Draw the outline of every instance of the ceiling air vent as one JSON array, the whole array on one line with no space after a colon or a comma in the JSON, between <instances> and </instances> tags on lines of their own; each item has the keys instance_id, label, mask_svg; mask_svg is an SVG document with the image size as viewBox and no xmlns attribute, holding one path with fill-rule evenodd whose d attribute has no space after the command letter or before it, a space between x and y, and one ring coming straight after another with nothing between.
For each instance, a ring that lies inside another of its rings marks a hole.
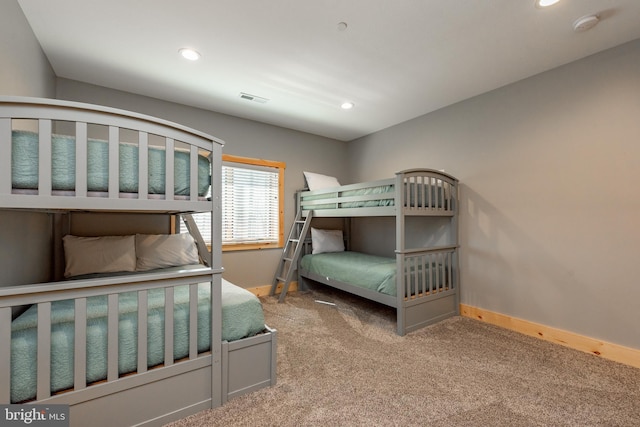
<instances>
[{"instance_id":1,"label":"ceiling air vent","mask_svg":"<svg viewBox=\"0 0 640 427\"><path fill-rule=\"evenodd\" d=\"M269 99L246 93L241 92L240 95L241 98L247 100L263 104L269 101Z\"/></svg>"}]
</instances>

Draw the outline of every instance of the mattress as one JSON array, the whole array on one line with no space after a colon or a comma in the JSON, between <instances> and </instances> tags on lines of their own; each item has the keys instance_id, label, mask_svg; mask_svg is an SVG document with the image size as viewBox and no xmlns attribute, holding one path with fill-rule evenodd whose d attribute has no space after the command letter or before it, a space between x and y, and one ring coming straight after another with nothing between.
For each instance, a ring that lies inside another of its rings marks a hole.
<instances>
[{"instance_id":1,"label":"mattress","mask_svg":"<svg viewBox=\"0 0 640 427\"><path fill-rule=\"evenodd\" d=\"M394 185L383 185L381 186L370 187L354 190L348 190L340 193L340 198L371 195L373 194L380 195L380 199L361 201L341 202L340 207L345 208L372 207L383 206L394 206ZM325 193L306 196L302 197L304 202L337 197L337 193ZM325 204L313 205L313 209L328 209L335 208L335 203L331 204Z\"/></svg>"},{"instance_id":2,"label":"mattress","mask_svg":"<svg viewBox=\"0 0 640 427\"><path fill-rule=\"evenodd\" d=\"M326 278L395 297L397 293L396 275L397 267L395 258L382 257L353 251L344 251L305 255L301 260L302 269ZM449 281L446 263L436 262L429 262L424 265L407 264L405 277L408 287L405 297L420 292L424 292L430 289L441 288L446 285Z\"/></svg>"},{"instance_id":3,"label":"mattress","mask_svg":"<svg viewBox=\"0 0 640 427\"><path fill-rule=\"evenodd\" d=\"M396 296L396 259L349 251L305 255L301 260L301 268L310 272L338 281L392 296Z\"/></svg>"},{"instance_id":4,"label":"mattress","mask_svg":"<svg viewBox=\"0 0 640 427\"><path fill-rule=\"evenodd\" d=\"M360 201L356 200L345 202L340 202L340 208L382 207L395 205L395 185L390 184L343 191L339 193L339 198L344 199L353 197L374 195L380 197ZM424 206L441 208L446 202L445 191L441 185L412 184L409 187L409 206ZM302 202L316 201L320 201L324 199L333 199L338 197L337 191L330 193L303 195ZM336 203L320 204L322 203L308 207L311 209L336 209ZM429 190L431 193L431 197L427 198ZM423 198L426 199L423 204Z\"/></svg>"},{"instance_id":5,"label":"mattress","mask_svg":"<svg viewBox=\"0 0 640 427\"><path fill-rule=\"evenodd\" d=\"M35 304L12 322L11 357L11 402L15 403L36 398L37 362L37 308ZM51 352L51 387L53 392L73 387L74 357L74 300L64 300L52 303ZM264 315L260 301L255 295L222 279L222 340L232 341L257 334L264 330ZM87 297L87 384L107 378L107 296ZM119 293L119 374L137 371L137 292ZM148 367L164 363L164 292L161 288L148 291ZM189 286L178 286L174 292L174 360L189 356ZM210 283L198 284L198 352L207 351L210 347Z\"/></svg>"},{"instance_id":6,"label":"mattress","mask_svg":"<svg viewBox=\"0 0 640 427\"><path fill-rule=\"evenodd\" d=\"M28 131L14 130L12 134L12 188L17 189L38 189L39 137L37 133ZM75 191L76 167L75 137L54 134L51 139L52 161L52 190L67 191ZM87 191L108 192L109 161L108 142L104 140L91 139L87 140ZM119 152L119 184L121 193L138 193L138 145L121 142ZM148 146L148 194L165 194L166 155L163 147ZM190 154L188 150L175 149L174 160L174 195L190 195ZM206 156L198 155L198 196L206 196L210 185L210 163Z\"/></svg>"}]
</instances>

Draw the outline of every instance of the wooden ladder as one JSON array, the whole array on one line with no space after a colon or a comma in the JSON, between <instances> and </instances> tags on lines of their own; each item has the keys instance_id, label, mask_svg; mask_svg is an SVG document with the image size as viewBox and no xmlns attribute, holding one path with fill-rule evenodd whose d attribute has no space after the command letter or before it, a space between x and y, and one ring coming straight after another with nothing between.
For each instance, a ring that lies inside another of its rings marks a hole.
<instances>
[{"instance_id":1,"label":"wooden ladder","mask_svg":"<svg viewBox=\"0 0 640 427\"><path fill-rule=\"evenodd\" d=\"M283 302L288 291L289 285L293 277L293 273L297 268L297 263L302 252L303 244L308 232L313 214L311 210L304 220L301 216L301 210L298 210L295 220L290 230L289 236L284 248L275 274L272 283L269 295L274 296L278 286L281 282L283 284L279 298L279 303Z\"/></svg>"}]
</instances>

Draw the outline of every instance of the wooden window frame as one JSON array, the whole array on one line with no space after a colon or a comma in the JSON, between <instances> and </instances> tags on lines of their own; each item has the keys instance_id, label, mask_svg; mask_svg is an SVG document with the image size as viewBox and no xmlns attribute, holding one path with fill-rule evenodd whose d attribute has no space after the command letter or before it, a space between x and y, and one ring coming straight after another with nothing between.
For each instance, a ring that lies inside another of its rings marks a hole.
<instances>
[{"instance_id":1,"label":"wooden window frame","mask_svg":"<svg viewBox=\"0 0 640 427\"><path fill-rule=\"evenodd\" d=\"M222 244L222 252L230 251L257 250L275 248L282 248L284 244L284 175L286 164L282 162L224 154L222 156L222 162L244 164L258 166L269 167L278 169L278 197L279 195L278 206L279 217L278 220L278 242L268 243L250 243Z\"/></svg>"}]
</instances>

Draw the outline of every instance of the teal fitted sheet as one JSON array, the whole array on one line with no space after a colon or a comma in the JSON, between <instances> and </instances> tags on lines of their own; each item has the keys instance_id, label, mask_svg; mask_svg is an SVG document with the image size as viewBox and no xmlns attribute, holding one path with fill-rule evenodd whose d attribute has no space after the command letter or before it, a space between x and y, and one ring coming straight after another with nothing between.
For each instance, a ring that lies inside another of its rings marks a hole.
<instances>
[{"instance_id":1,"label":"teal fitted sheet","mask_svg":"<svg viewBox=\"0 0 640 427\"><path fill-rule=\"evenodd\" d=\"M355 197L356 199L351 201L339 202L339 208L383 207L395 205L395 185L390 184L343 191L339 193L339 199L345 199ZM409 185L408 199L408 206L414 207L419 206L435 207L440 208L446 206L448 202L445 191L441 185L412 184L406 184ZM331 193L311 194L303 196L302 202L317 201L321 201L324 199L332 199L338 197L337 191ZM309 209L317 210L320 209L336 209L336 203L330 203L324 204L320 203L309 206ZM372 195L379 197L372 200L357 200L357 196L370 196Z\"/></svg>"},{"instance_id":2,"label":"teal fitted sheet","mask_svg":"<svg viewBox=\"0 0 640 427\"><path fill-rule=\"evenodd\" d=\"M305 255L301 261L301 268L324 277L392 296L397 296L396 283L396 260L392 258L381 257L357 252L345 251Z\"/></svg>"},{"instance_id":3,"label":"teal fitted sheet","mask_svg":"<svg viewBox=\"0 0 640 427\"><path fill-rule=\"evenodd\" d=\"M34 132L15 130L12 133L12 188L17 189L38 189L39 151L39 135ZM76 167L75 137L54 134L51 139L52 161L52 190L75 191ZM87 191L108 192L109 162L108 141L89 138L87 142ZM138 193L138 160L139 150L137 145L129 143L119 143L119 177L120 193ZM148 194L165 194L166 159L165 151L162 147L148 146ZM175 149L174 158L174 195L190 195L190 153L186 150ZM198 196L206 196L210 185L210 163L207 157L200 155L198 159Z\"/></svg>"},{"instance_id":4,"label":"teal fitted sheet","mask_svg":"<svg viewBox=\"0 0 640 427\"><path fill-rule=\"evenodd\" d=\"M11 403L21 402L36 398L37 362L37 306L33 305L12 322L11 357ZM52 302L51 353L51 388L53 392L73 387L74 357L74 300ZM254 294L222 279L222 340L232 341L257 334L264 330L264 315L260 301ZM107 374L107 296L87 297L87 383L103 380ZM137 371L137 292L119 293L119 374ZM164 362L164 289L148 290L148 315L147 363L150 368ZM175 287L174 298L174 360L189 356L189 286ZM207 351L210 347L210 283L198 284L198 352Z\"/></svg>"},{"instance_id":5,"label":"teal fitted sheet","mask_svg":"<svg viewBox=\"0 0 640 427\"><path fill-rule=\"evenodd\" d=\"M397 285L396 281L397 267L395 258L382 257L358 252L344 251L305 255L301 260L301 268L305 270L325 278L392 296L397 296ZM405 281L407 288L404 296L413 295L417 292L428 292L447 285L449 280L448 264L439 262L429 262L422 265L406 265Z\"/></svg>"}]
</instances>

